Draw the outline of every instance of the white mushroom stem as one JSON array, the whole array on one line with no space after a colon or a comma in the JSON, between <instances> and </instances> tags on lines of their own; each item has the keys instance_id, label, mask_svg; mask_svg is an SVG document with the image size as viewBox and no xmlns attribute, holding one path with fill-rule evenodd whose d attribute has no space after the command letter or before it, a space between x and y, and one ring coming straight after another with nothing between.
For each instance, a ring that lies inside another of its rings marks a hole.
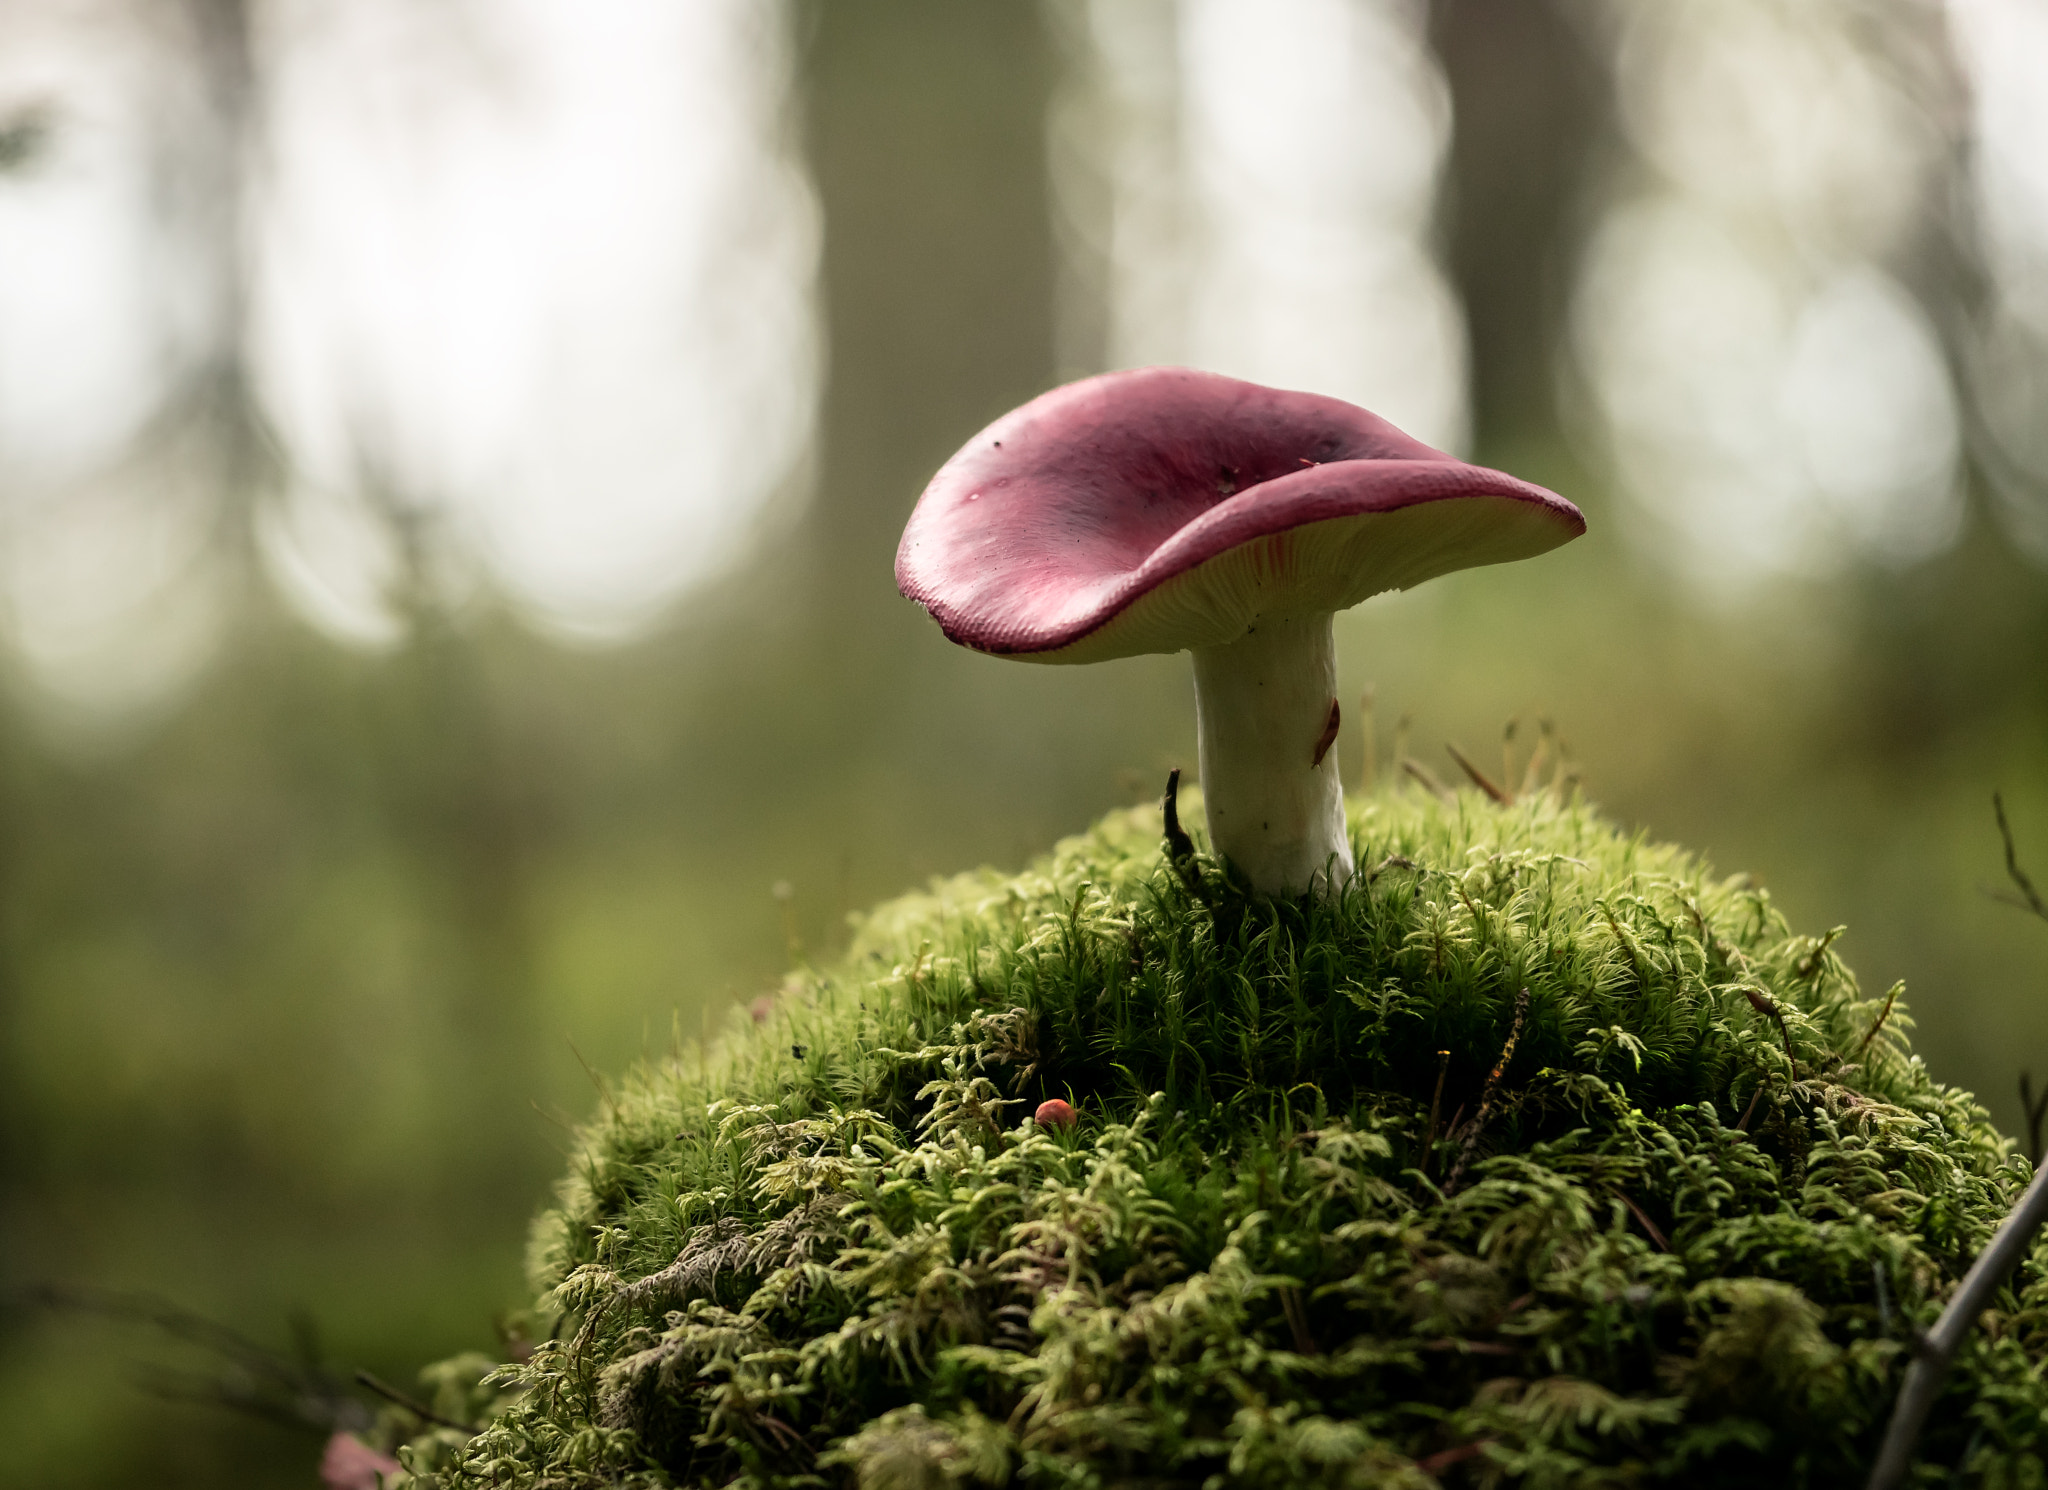
<instances>
[{"instance_id":1,"label":"white mushroom stem","mask_svg":"<svg viewBox=\"0 0 2048 1490\"><path fill-rule=\"evenodd\" d=\"M1212 847L1240 870L1260 893L1271 895L1325 892L1346 882L1354 867L1346 832L1336 750L1326 740L1336 701L1333 617L1328 613L1301 620L1263 620L1236 643L1193 651L1199 738L1199 765Z\"/></svg>"}]
</instances>

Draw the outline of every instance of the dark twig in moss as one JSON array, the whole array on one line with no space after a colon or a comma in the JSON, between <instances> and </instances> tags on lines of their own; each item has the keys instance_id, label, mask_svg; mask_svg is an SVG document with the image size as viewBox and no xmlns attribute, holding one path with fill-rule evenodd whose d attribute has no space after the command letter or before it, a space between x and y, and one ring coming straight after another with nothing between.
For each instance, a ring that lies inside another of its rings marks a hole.
<instances>
[{"instance_id":1,"label":"dark twig in moss","mask_svg":"<svg viewBox=\"0 0 2048 1490\"><path fill-rule=\"evenodd\" d=\"M1390 854L1368 872L1365 879L1368 885L1377 880L1380 875L1390 868L1413 870L1417 867L1411 859L1398 854Z\"/></svg>"},{"instance_id":2,"label":"dark twig in moss","mask_svg":"<svg viewBox=\"0 0 2048 1490\"><path fill-rule=\"evenodd\" d=\"M1194 846L1191 838L1184 830L1179 820L1177 802L1181 770L1177 767L1170 770L1162 802L1164 836L1169 860L1177 866L1193 858Z\"/></svg>"},{"instance_id":3,"label":"dark twig in moss","mask_svg":"<svg viewBox=\"0 0 2048 1490\"><path fill-rule=\"evenodd\" d=\"M1616 1191L1617 1197L1641 1226L1648 1237L1660 1250L1669 1253L1672 1249L1668 1240L1662 1231L1651 1219L1637 1202L1624 1192Z\"/></svg>"},{"instance_id":4,"label":"dark twig in moss","mask_svg":"<svg viewBox=\"0 0 2048 1490\"><path fill-rule=\"evenodd\" d=\"M2028 1122L2031 1161L2036 1167L2032 1179L1984 1252L1976 1259L1935 1325L1923 1338L1908 1371L1868 1483L1868 1490L1891 1490L1904 1483L1911 1469L1914 1448L1954 1355L2005 1278L2030 1251L2035 1234L2048 1214L2048 1173L2039 1168L2042 1117L2048 1109L2048 1091L2038 1105L2031 1094L2029 1074L2020 1073L2020 1091ZM2048 921L2048 906L2018 862L2015 841L2000 793L1994 793L1993 806L2003 845L2007 873L2021 897L1997 896Z\"/></svg>"},{"instance_id":5,"label":"dark twig in moss","mask_svg":"<svg viewBox=\"0 0 2048 1490\"><path fill-rule=\"evenodd\" d=\"M1512 805L1512 798L1504 789L1487 777L1483 771L1453 744L1447 742L1445 748L1470 781L1496 803L1504 806Z\"/></svg>"},{"instance_id":6,"label":"dark twig in moss","mask_svg":"<svg viewBox=\"0 0 2048 1490\"><path fill-rule=\"evenodd\" d=\"M398 1390L366 1370L356 1370L354 1380L367 1390L403 1409L424 1423L451 1429L473 1437L482 1431L482 1426L465 1422L440 1414L412 1397Z\"/></svg>"},{"instance_id":7,"label":"dark twig in moss","mask_svg":"<svg viewBox=\"0 0 2048 1490\"><path fill-rule=\"evenodd\" d=\"M1787 1023L1779 1006L1767 993L1756 987L1746 985L1741 988L1751 1007L1758 1013L1773 1020L1781 1034L1792 1079L1797 1080L1798 1065Z\"/></svg>"},{"instance_id":8,"label":"dark twig in moss","mask_svg":"<svg viewBox=\"0 0 2048 1490\"><path fill-rule=\"evenodd\" d=\"M1859 1061L1881 1030L1891 1014L1895 1001L1904 987L1903 980L1894 983L1888 992L1884 1004L1858 1044L1855 1059Z\"/></svg>"},{"instance_id":9,"label":"dark twig in moss","mask_svg":"<svg viewBox=\"0 0 2048 1490\"><path fill-rule=\"evenodd\" d=\"M1447 804L1455 801L1455 794L1413 757L1403 756L1401 760L1401 767L1404 773Z\"/></svg>"},{"instance_id":10,"label":"dark twig in moss","mask_svg":"<svg viewBox=\"0 0 2048 1490\"><path fill-rule=\"evenodd\" d=\"M1279 1293L1283 1309L1297 1352L1303 1355L1319 1355L1323 1351L1313 1335L1298 1287L1288 1283L1280 1288Z\"/></svg>"},{"instance_id":11,"label":"dark twig in moss","mask_svg":"<svg viewBox=\"0 0 2048 1490\"><path fill-rule=\"evenodd\" d=\"M1529 990L1525 985L1518 992L1511 1026L1499 1058L1491 1070L1482 1089L1480 1104L1468 1127L1457 1159L1447 1179L1445 1193L1454 1193L1491 1113L1500 1080L1511 1062L1524 1026L1530 998Z\"/></svg>"},{"instance_id":12,"label":"dark twig in moss","mask_svg":"<svg viewBox=\"0 0 2048 1490\"><path fill-rule=\"evenodd\" d=\"M1453 1447L1415 1461L1415 1467L1425 1474L1435 1477L1458 1464L1482 1454L1495 1440L1484 1439Z\"/></svg>"},{"instance_id":13,"label":"dark twig in moss","mask_svg":"<svg viewBox=\"0 0 2048 1490\"><path fill-rule=\"evenodd\" d=\"M1744 1133L1748 1132L1750 1122L1765 1091L1769 1085L1767 1073L1759 1073L1757 1085L1736 1126L1736 1131Z\"/></svg>"},{"instance_id":14,"label":"dark twig in moss","mask_svg":"<svg viewBox=\"0 0 2048 1490\"><path fill-rule=\"evenodd\" d=\"M1518 1347L1501 1342L1475 1340L1453 1337L1442 1337L1422 1342L1419 1349L1432 1353L1454 1353L1462 1355L1511 1356L1518 1353Z\"/></svg>"},{"instance_id":15,"label":"dark twig in moss","mask_svg":"<svg viewBox=\"0 0 2048 1490\"><path fill-rule=\"evenodd\" d=\"M1433 1091L1422 1147L1419 1168L1425 1179L1428 1174L1437 1133L1443 1091L1451 1052L1447 1049L1439 1049L1438 1054L1438 1071Z\"/></svg>"},{"instance_id":16,"label":"dark twig in moss","mask_svg":"<svg viewBox=\"0 0 2048 1490\"><path fill-rule=\"evenodd\" d=\"M1832 928L1820 938L1814 949L1797 969L1797 977L1802 980L1810 980L1823 968L1825 956L1835 940L1847 930L1846 926L1839 925Z\"/></svg>"},{"instance_id":17,"label":"dark twig in moss","mask_svg":"<svg viewBox=\"0 0 2048 1490\"><path fill-rule=\"evenodd\" d=\"M2037 1172L1990 1244L1973 1265L1932 1329L1927 1333L1909 1369L1868 1483L1868 1490L1893 1490L1907 1479L1914 1447L1952 1358L2007 1275L2029 1252L2036 1231L2048 1216L2048 1172Z\"/></svg>"},{"instance_id":18,"label":"dark twig in moss","mask_svg":"<svg viewBox=\"0 0 2048 1490\"><path fill-rule=\"evenodd\" d=\"M1178 788L1181 772L1176 766L1170 772L1162 803L1165 845L1169 863L1185 888L1214 915L1215 909L1214 901L1199 868L1192 839L1181 825L1178 814Z\"/></svg>"},{"instance_id":19,"label":"dark twig in moss","mask_svg":"<svg viewBox=\"0 0 2048 1490\"><path fill-rule=\"evenodd\" d=\"M2032 1093L2030 1073L2022 1069L2018 1082L2028 1133L2028 1151L2030 1167L2038 1169L2041 1163L2044 1118L2048 1118L2048 1089L2044 1089L2037 1099Z\"/></svg>"}]
</instances>

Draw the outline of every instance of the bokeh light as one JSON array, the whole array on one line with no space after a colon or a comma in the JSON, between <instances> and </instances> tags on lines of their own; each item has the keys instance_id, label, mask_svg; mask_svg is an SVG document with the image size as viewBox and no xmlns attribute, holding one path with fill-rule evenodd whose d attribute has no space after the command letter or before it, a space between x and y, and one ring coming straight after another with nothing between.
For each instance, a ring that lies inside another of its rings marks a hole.
<instances>
[{"instance_id":1,"label":"bokeh light","mask_svg":"<svg viewBox=\"0 0 2048 1490\"><path fill-rule=\"evenodd\" d=\"M1958 416L1943 347L1927 313L1892 272L1922 218L1944 147L1926 100L1913 98L1865 39L1864 6L1753 1L1615 7L1615 63L1621 122L1631 153L1585 256L1577 293L1574 347L1590 390L1591 424L1639 507L1644 541L1710 590L1780 573L1837 571L1860 557L1905 564L1937 553L1955 538L1961 517Z\"/></svg>"},{"instance_id":2,"label":"bokeh light","mask_svg":"<svg viewBox=\"0 0 2048 1490\"><path fill-rule=\"evenodd\" d=\"M1397 0L1194 0L1179 7L1092 0L1063 6L1073 55L1071 91L1056 114L1055 194L1066 210L1078 308L1068 308L1068 324L1107 335L1067 351L1071 362L1121 367L1172 362L1357 401L1439 448L1462 449L1466 438L1464 334L1460 312L1432 249L1438 184L1450 123L1446 86L1423 41L1421 9Z\"/></svg>"}]
</instances>

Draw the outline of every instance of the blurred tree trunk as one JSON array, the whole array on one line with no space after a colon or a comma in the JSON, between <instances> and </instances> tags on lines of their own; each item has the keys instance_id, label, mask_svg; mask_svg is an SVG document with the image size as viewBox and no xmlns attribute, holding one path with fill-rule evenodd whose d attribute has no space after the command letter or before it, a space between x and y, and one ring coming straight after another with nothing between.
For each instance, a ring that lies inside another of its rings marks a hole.
<instances>
[{"instance_id":1,"label":"blurred tree trunk","mask_svg":"<svg viewBox=\"0 0 2048 1490\"><path fill-rule=\"evenodd\" d=\"M1611 88L1605 65L1558 0L1434 0L1429 31L1453 93L1453 130L1445 195L1446 264L1466 309L1471 347L1473 427L1478 460L1504 459L1503 450L1556 441L1560 434L1554 386L1555 351L1565 325L1572 268L1587 225L1590 181L1601 165L1600 139L1612 129Z\"/></svg>"},{"instance_id":2,"label":"blurred tree trunk","mask_svg":"<svg viewBox=\"0 0 2048 1490\"><path fill-rule=\"evenodd\" d=\"M1045 116L1054 74L1051 45L1037 7L936 0L806 0L801 13L810 159L825 213L823 292L830 358L819 440L821 478L806 544L815 595L841 629L843 606L900 606L891 578L894 546L913 503L933 470L982 424L1046 387L1053 375L1053 252L1045 168Z\"/></svg>"}]
</instances>

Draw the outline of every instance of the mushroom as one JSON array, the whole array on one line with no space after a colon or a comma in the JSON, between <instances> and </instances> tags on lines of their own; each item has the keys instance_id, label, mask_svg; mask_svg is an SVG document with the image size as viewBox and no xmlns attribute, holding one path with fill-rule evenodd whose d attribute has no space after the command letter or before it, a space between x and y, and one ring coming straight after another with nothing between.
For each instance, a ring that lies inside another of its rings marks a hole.
<instances>
[{"instance_id":1,"label":"mushroom","mask_svg":"<svg viewBox=\"0 0 2048 1490\"><path fill-rule=\"evenodd\" d=\"M1328 397L1269 388L1195 370L1161 367L1107 374L1053 389L997 420L953 455L928 484L903 533L895 568L901 593L925 607L953 642L990 654L1043 663L1083 663L1187 649L1194 657L1199 763L1212 846L1263 895L1292 895L1337 887L1353 872L1333 743L1341 715L1335 694L1334 612L1457 569L1533 556L1584 532L1580 510L1550 491L1432 450L1366 410Z\"/></svg>"}]
</instances>

